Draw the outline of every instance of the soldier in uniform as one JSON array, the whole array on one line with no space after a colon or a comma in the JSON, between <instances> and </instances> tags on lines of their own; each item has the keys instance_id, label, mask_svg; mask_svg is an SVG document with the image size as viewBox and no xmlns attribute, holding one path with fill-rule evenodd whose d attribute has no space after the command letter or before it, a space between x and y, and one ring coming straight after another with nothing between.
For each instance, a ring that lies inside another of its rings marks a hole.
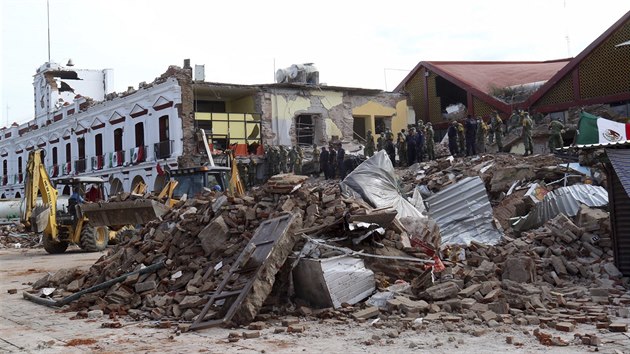
<instances>
[{"instance_id":1,"label":"soldier in uniform","mask_svg":"<svg viewBox=\"0 0 630 354\"><path fill-rule=\"evenodd\" d=\"M476 147L476 137L478 128L477 121L470 115L468 115L465 121L465 127L466 149L466 156L473 156L477 154Z\"/></svg>"},{"instance_id":2,"label":"soldier in uniform","mask_svg":"<svg viewBox=\"0 0 630 354\"><path fill-rule=\"evenodd\" d=\"M337 152L336 156L337 160L337 164L338 174L341 180L343 180L346 176L344 161L345 161L345 151L343 148L341 143L338 143L337 148Z\"/></svg>"},{"instance_id":3,"label":"soldier in uniform","mask_svg":"<svg viewBox=\"0 0 630 354\"><path fill-rule=\"evenodd\" d=\"M435 151L434 132L431 122L427 122L425 129L426 132L425 137L426 143L426 147L428 158L429 161L435 159Z\"/></svg>"},{"instance_id":4,"label":"soldier in uniform","mask_svg":"<svg viewBox=\"0 0 630 354\"><path fill-rule=\"evenodd\" d=\"M272 146L270 151L271 155L270 154L271 160L270 160L271 165L272 175L276 175L280 173L280 159L278 147L274 146Z\"/></svg>"},{"instance_id":5,"label":"soldier in uniform","mask_svg":"<svg viewBox=\"0 0 630 354\"><path fill-rule=\"evenodd\" d=\"M320 157L320 170L324 172L325 179L329 179L330 174L329 167L329 153L326 147L324 146L323 145L322 150Z\"/></svg>"},{"instance_id":6,"label":"soldier in uniform","mask_svg":"<svg viewBox=\"0 0 630 354\"><path fill-rule=\"evenodd\" d=\"M316 144L313 144L313 153L312 151L313 156L312 158L314 173L313 171L313 176L318 177L320 176L320 170L321 172L320 165L320 159L321 153Z\"/></svg>"},{"instance_id":7,"label":"soldier in uniform","mask_svg":"<svg viewBox=\"0 0 630 354\"><path fill-rule=\"evenodd\" d=\"M422 162L424 157L425 141L424 129L424 125L422 120L419 120L418 125L416 132L416 158L418 162Z\"/></svg>"},{"instance_id":8,"label":"soldier in uniform","mask_svg":"<svg viewBox=\"0 0 630 354\"><path fill-rule=\"evenodd\" d=\"M329 166L328 164L329 172L329 178L333 180L336 176L336 168L337 163L336 152L332 143L331 143L329 147Z\"/></svg>"},{"instance_id":9,"label":"soldier in uniform","mask_svg":"<svg viewBox=\"0 0 630 354\"><path fill-rule=\"evenodd\" d=\"M477 120L476 143L476 149L478 153L485 153L485 145L488 128L488 127L480 116L477 116Z\"/></svg>"},{"instance_id":10,"label":"soldier in uniform","mask_svg":"<svg viewBox=\"0 0 630 354\"><path fill-rule=\"evenodd\" d=\"M247 167L248 172L249 186L248 186L250 189L255 185L257 184L257 163L253 156L254 155L250 155L250 159L249 164Z\"/></svg>"},{"instance_id":11,"label":"soldier in uniform","mask_svg":"<svg viewBox=\"0 0 630 354\"><path fill-rule=\"evenodd\" d=\"M401 167L406 166L407 166L407 143L406 143L404 134L402 131L398 133L396 145L398 152L400 164Z\"/></svg>"},{"instance_id":12,"label":"soldier in uniform","mask_svg":"<svg viewBox=\"0 0 630 354\"><path fill-rule=\"evenodd\" d=\"M456 122L458 148L460 155L464 155L466 150L465 139L465 130L463 124L459 122Z\"/></svg>"},{"instance_id":13,"label":"soldier in uniform","mask_svg":"<svg viewBox=\"0 0 630 354\"><path fill-rule=\"evenodd\" d=\"M300 175L298 174L302 174L302 167L304 155L302 148L298 145L297 145L295 149L296 153L295 163L294 164L294 173Z\"/></svg>"},{"instance_id":14,"label":"soldier in uniform","mask_svg":"<svg viewBox=\"0 0 630 354\"><path fill-rule=\"evenodd\" d=\"M297 158L297 152L295 146L292 146L288 153L288 172L295 172L294 169Z\"/></svg>"},{"instance_id":15,"label":"soldier in uniform","mask_svg":"<svg viewBox=\"0 0 630 354\"><path fill-rule=\"evenodd\" d=\"M406 161L409 166L413 165L417 160L416 147L417 141L416 143L417 139L418 138L414 127L410 127L409 132L409 134L406 139L406 145L407 157Z\"/></svg>"},{"instance_id":16,"label":"soldier in uniform","mask_svg":"<svg viewBox=\"0 0 630 354\"><path fill-rule=\"evenodd\" d=\"M384 148L390 159L393 167L397 166L396 165L396 152L395 147L393 142L393 138L391 135L387 135L388 139L386 140Z\"/></svg>"},{"instance_id":17,"label":"soldier in uniform","mask_svg":"<svg viewBox=\"0 0 630 354\"><path fill-rule=\"evenodd\" d=\"M278 156L279 160L279 169L281 173L287 173L288 169L287 168L287 159L288 155L286 150L284 146L281 145L279 148L279 152Z\"/></svg>"},{"instance_id":18,"label":"soldier in uniform","mask_svg":"<svg viewBox=\"0 0 630 354\"><path fill-rule=\"evenodd\" d=\"M524 156L531 155L533 154L533 147L532 134L533 122L527 113L523 113L521 123L523 128L522 132L522 136L525 147L525 151Z\"/></svg>"},{"instance_id":19,"label":"soldier in uniform","mask_svg":"<svg viewBox=\"0 0 630 354\"><path fill-rule=\"evenodd\" d=\"M458 155L459 149L458 151L457 137L458 133L457 132L457 121L453 120L447 131L448 138L449 142L449 150L452 156L455 157Z\"/></svg>"},{"instance_id":20,"label":"soldier in uniform","mask_svg":"<svg viewBox=\"0 0 630 354\"><path fill-rule=\"evenodd\" d=\"M374 155L375 146L374 141L371 130L367 130L366 141L366 145L364 149L364 153L366 157L370 157Z\"/></svg>"},{"instance_id":21,"label":"soldier in uniform","mask_svg":"<svg viewBox=\"0 0 630 354\"><path fill-rule=\"evenodd\" d=\"M502 139L503 133L503 123L498 113L492 117L491 120L491 128L494 134L497 146L497 152L501 152L503 149Z\"/></svg>"},{"instance_id":22,"label":"soldier in uniform","mask_svg":"<svg viewBox=\"0 0 630 354\"><path fill-rule=\"evenodd\" d=\"M377 151L381 151L383 148L384 140L383 135L385 134L381 133L377 139L377 143L376 148L377 146Z\"/></svg>"},{"instance_id":23,"label":"soldier in uniform","mask_svg":"<svg viewBox=\"0 0 630 354\"><path fill-rule=\"evenodd\" d=\"M552 120L549 124L548 129L551 130L551 134L549 137L548 145L551 153L554 149L563 147L564 143L563 140L562 135L564 128L564 124L557 120Z\"/></svg>"}]
</instances>

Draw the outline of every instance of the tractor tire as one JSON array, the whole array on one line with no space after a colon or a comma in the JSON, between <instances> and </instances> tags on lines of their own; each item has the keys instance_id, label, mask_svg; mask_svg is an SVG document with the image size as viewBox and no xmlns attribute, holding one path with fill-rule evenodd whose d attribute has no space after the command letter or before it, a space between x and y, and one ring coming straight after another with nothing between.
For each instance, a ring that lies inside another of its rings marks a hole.
<instances>
[{"instance_id":1,"label":"tractor tire","mask_svg":"<svg viewBox=\"0 0 630 354\"><path fill-rule=\"evenodd\" d=\"M42 237L42 241L44 249L50 254L60 254L65 252L68 246L68 242L62 241L53 241L51 237L48 235L44 234Z\"/></svg>"},{"instance_id":2,"label":"tractor tire","mask_svg":"<svg viewBox=\"0 0 630 354\"><path fill-rule=\"evenodd\" d=\"M106 248L108 244L109 232L108 228L103 226L95 227L87 225L81 230L80 239L80 248L88 252L97 252L102 251Z\"/></svg>"},{"instance_id":3,"label":"tractor tire","mask_svg":"<svg viewBox=\"0 0 630 354\"><path fill-rule=\"evenodd\" d=\"M137 231L134 226L130 225L129 226L125 226L116 232L115 237L108 242L111 244L117 244L122 243L127 241L137 234Z\"/></svg>"}]
</instances>

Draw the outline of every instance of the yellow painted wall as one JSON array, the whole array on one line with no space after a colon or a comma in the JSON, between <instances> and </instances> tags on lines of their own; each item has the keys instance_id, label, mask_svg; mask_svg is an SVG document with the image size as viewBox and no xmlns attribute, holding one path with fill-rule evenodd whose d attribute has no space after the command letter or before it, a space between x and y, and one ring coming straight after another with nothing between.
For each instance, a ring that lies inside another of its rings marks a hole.
<instances>
[{"instance_id":1,"label":"yellow painted wall","mask_svg":"<svg viewBox=\"0 0 630 354\"><path fill-rule=\"evenodd\" d=\"M374 133L375 127L374 118L377 117L392 116L392 131L396 133L403 129L407 129L407 123L408 113L406 100L403 100L398 102L395 108L384 106L374 101L370 101L363 105L355 108L351 111L353 116L362 116L366 117L366 131L370 130Z\"/></svg>"},{"instance_id":2,"label":"yellow painted wall","mask_svg":"<svg viewBox=\"0 0 630 354\"><path fill-rule=\"evenodd\" d=\"M311 105L310 100L306 98L302 97L296 97L289 100L285 97L281 95L271 95L272 105L272 113L273 117L277 117L279 119L292 119L296 114L296 112L302 111L306 111Z\"/></svg>"},{"instance_id":3,"label":"yellow painted wall","mask_svg":"<svg viewBox=\"0 0 630 354\"><path fill-rule=\"evenodd\" d=\"M309 93L314 96L318 96L322 97L321 101L324 107L328 110L332 109L334 107L343 103L343 92L329 91L314 90Z\"/></svg>"}]
</instances>

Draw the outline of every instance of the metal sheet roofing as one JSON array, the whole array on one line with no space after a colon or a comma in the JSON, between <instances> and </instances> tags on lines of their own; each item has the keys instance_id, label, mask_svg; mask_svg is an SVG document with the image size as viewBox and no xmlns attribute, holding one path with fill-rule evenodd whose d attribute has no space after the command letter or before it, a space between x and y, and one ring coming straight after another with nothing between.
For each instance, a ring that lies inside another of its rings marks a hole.
<instances>
[{"instance_id":1,"label":"metal sheet roofing","mask_svg":"<svg viewBox=\"0 0 630 354\"><path fill-rule=\"evenodd\" d=\"M561 213L570 217L577 215L580 205L584 204L590 207L599 207L608 205L608 193L604 187L585 184L577 184L572 186L562 187L557 189L547 194L541 202L536 204L529 214L517 220L512 226L517 231L521 231L539 227L549 220Z\"/></svg>"},{"instance_id":2,"label":"metal sheet roofing","mask_svg":"<svg viewBox=\"0 0 630 354\"><path fill-rule=\"evenodd\" d=\"M443 244L469 244L473 240L480 243L494 245L503 237L493 225L493 211L488 198L484 182L478 177L468 177L426 199L430 217L434 219L439 226Z\"/></svg>"}]
</instances>

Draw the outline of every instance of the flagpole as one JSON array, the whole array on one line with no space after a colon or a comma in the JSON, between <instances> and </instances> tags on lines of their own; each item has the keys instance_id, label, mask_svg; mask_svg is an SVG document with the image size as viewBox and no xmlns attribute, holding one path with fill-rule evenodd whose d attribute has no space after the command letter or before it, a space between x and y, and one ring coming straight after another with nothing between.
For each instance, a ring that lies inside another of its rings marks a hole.
<instances>
[{"instance_id":1,"label":"flagpole","mask_svg":"<svg viewBox=\"0 0 630 354\"><path fill-rule=\"evenodd\" d=\"M47 0L47 20L48 38L48 61L50 64L51 57L50 52L50 25L49 6L49 0Z\"/></svg>"}]
</instances>

